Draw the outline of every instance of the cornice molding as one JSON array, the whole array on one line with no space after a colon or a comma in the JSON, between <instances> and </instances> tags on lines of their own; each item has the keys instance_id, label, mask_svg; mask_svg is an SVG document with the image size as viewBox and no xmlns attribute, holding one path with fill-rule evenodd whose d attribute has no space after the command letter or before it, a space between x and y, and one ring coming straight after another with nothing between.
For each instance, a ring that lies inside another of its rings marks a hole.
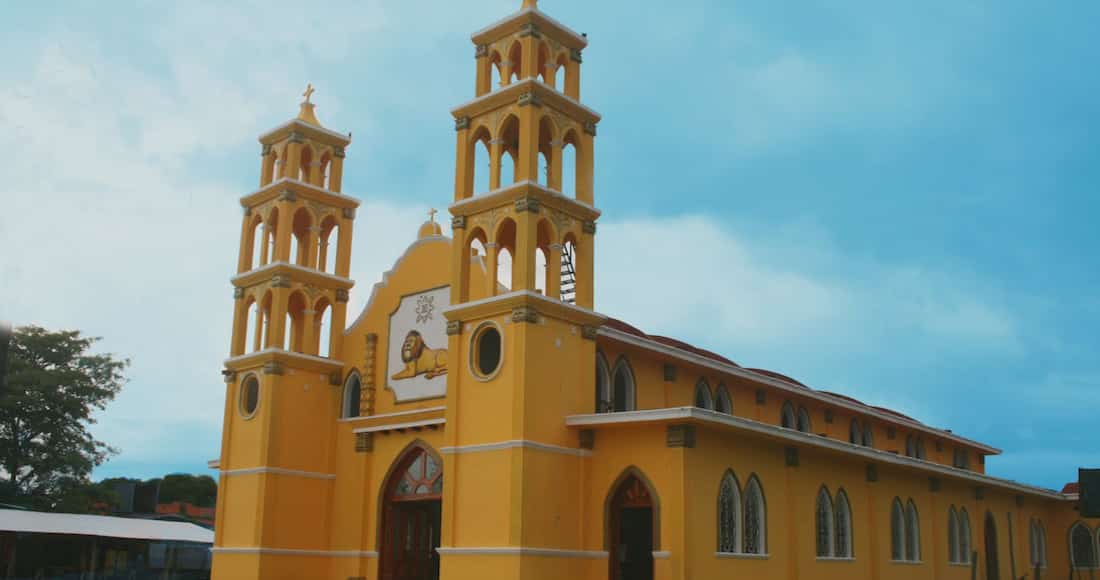
<instances>
[{"instance_id":1,"label":"cornice molding","mask_svg":"<svg viewBox=\"0 0 1100 580\"><path fill-rule=\"evenodd\" d=\"M286 367L329 375L333 372L339 372L343 370L344 363L342 361L280 349L269 348L261 351L250 353L229 358L224 361L225 368L234 372L242 372L248 370L257 370L271 365L275 368Z\"/></svg>"},{"instance_id":2,"label":"cornice molding","mask_svg":"<svg viewBox=\"0 0 1100 580\"><path fill-rule=\"evenodd\" d=\"M860 405L807 388L798 386L776 379L755 373L741 367L724 363L649 339L624 332L604 325L599 331L601 337L684 361L694 365L714 370L759 384L765 385L798 397L815 400L837 408L841 408L863 416L869 417L888 425L904 427L958 443L994 455L1001 454L1002 450L964 437L915 422L902 421L891 415L866 406Z\"/></svg>"},{"instance_id":3,"label":"cornice molding","mask_svg":"<svg viewBox=\"0 0 1100 580\"><path fill-rule=\"evenodd\" d=\"M328 288L345 291L351 289L356 284L353 280L287 262L277 261L233 276L230 281L237 289L250 287L260 283L271 281L275 284L287 284L279 287L289 287L289 282L296 281L322 288Z\"/></svg>"},{"instance_id":4,"label":"cornice molding","mask_svg":"<svg viewBox=\"0 0 1100 580\"><path fill-rule=\"evenodd\" d=\"M246 209L258 206L268 201L281 199L289 194L295 199L299 198L341 209L356 208L360 205L359 200L353 197L325 189L299 180L283 177L259 189L242 197L240 203Z\"/></svg>"},{"instance_id":5,"label":"cornice molding","mask_svg":"<svg viewBox=\"0 0 1100 580\"><path fill-rule=\"evenodd\" d=\"M593 128L601 119L601 114L535 78L526 78L492 91L453 108L450 113L457 119L463 117L476 117L487 112L518 103L522 105L524 100L537 100L540 105L548 107L566 115L584 125L593 124Z\"/></svg>"},{"instance_id":6,"label":"cornice molding","mask_svg":"<svg viewBox=\"0 0 1100 580\"><path fill-rule=\"evenodd\" d=\"M518 211L540 211L544 208L561 212L581 222L584 228L595 227L595 222L601 214L600 209L531 180L524 180L486 193L461 200L450 205L448 209L454 217L466 217L502 206L511 205Z\"/></svg>"},{"instance_id":7,"label":"cornice molding","mask_svg":"<svg viewBox=\"0 0 1100 580\"><path fill-rule=\"evenodd\" d=\"M560 301L529 290L519 290L487 298L451 306L443 310L444 316L450 321L462 321L485 318L500 314L507 314L515 320L516 312L522 310L522 321L531 322L528 314L532 312L537 316L545 316L566 321L581 327L588 326L598 327L606 323L607 317L594 311Z\"/></svg>"},{"instance_id":8,"label":"cornice molding","mask_svg":"<svg viewBox=\"0 0 1100 580\"><path fill-rule=\"evenodd\" d=\"M958 481L974 483L1009 491L1055 500L1069 500L1065 494L1050 490L896 454L849 443L845 441L802 432L731 415L694 407L677 407L660 409L570 416L566 417L566 426L577 429L595 429L626 425L678 423L691 423L712 427L721 427L758 434L787 443L795 443L810 447L841 453L860 459L871 460L877 463L902 467Z\"/></svg>"}]
</instances>

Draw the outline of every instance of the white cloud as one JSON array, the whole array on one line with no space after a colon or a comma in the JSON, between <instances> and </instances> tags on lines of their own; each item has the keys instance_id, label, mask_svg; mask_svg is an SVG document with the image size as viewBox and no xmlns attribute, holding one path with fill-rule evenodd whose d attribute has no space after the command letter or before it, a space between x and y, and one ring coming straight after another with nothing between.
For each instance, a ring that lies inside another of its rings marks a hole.
<instances>
[{"instance_id":1,"label":"white cloud","mask_svg":"<svg viewBox=\"0 0 1100 580\"><path fill-rule=\"evenodd\" d=\"M751 346L753 352L766 347L788 349L813 345L822 354L843 349L879 349L886 337L907 336L911 341L924 339L965 350L1013 351L1019 347L1015 321L1009 312L983 300L971 281L926 268L868 263L818 240L805 250L814 260L831 265L850 264L836 269L808 268L802 260L784 261L791 253L788 239L745 238L708 216L687 216L670 218L604 222L601 226L598 251L597 307L647 330L704 340L708 345ZM737 352L724 353L737 360Z\"/></svg>"}]
</instances>

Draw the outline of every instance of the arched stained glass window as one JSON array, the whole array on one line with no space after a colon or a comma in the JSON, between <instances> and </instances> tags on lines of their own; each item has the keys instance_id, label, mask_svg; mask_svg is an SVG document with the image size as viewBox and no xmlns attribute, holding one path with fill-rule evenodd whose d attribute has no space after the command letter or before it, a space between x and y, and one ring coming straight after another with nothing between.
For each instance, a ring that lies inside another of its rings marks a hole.
<instances>
[{"instance_id":1,"label":"arched stained glass window","mask_svg":"<svg viewBox=\"0 0 1100 580\"><path fill-rule=\"evenodd\" d=\"M920 537L919 516L914 502L910 499L907 504L905 517L906 531L905 559L909 561L920 561L921 556L920 543Z\"/></svg>"},{"instance_id":2,"label":"arched stained glass window","mask_svg":"<svg viewBox=\"0 0 1100 580\"><path fill-rule=\"evenodd\" d=\"M798 411L797 422L797 430L801 432L808 433L812 431L812 424L809 412L804 407L800 407Z\"/></svg>"},{"instance_id":3,"label":"arched stained glass window","mask_svg":"<svg viewBox=\"0 0 1100 580\"><path fill-rule=\"evenodd\" d=\"M745 490L744 507L744 515L745 521L743 536L744 553L751 554L766 554L766 506L762 489L758 479L753 474L750 478Z\"/></svg>"},{"instance_id":4,"label":"arched stained glass window","mask_svg":"<svg viewBox=\"0 0 1100 580\"><path fill-rule=\"evenodd\" d=\"M785 402L781 410L781 421L780 423L783 428L794 429L796 426L796 419L794 409L789 401Z\"/></svg>"},{"instance_id":5,"label":"arched stained glass window","mask_svg":"<svg viewBox=\"0 0 1100 580\"><path fill-rule=\"evenodd\" d=\"M959 532L959 527L958 516L954 506L951 506L948 515L948 548L949 562L954 563L960 563Z\"/></svg>"},{"instance_id":6,"label":"arched stained glass window","mask_svg":"<svg viewBox=\"0 0 1100 580\"><path fill-rule=\"evenodd\" d=\"M834 523L833 502L827 489L823 486L818 492L816 507L816 536L817 554L818 558L833 556L834 538Z\"/></svg>"},{"instance_id":7,"label":"arched stained glass window","mask_svg":"<svg viewBox=\"0 0 1100 580\"><path fill-rule=\"evenodd\" d=\"M694 406L698 408L713 410L714 407L710 388L705 379L700 379L700 381L696 384Z\"/></svg>"},{"instance_id":8,"label":"arched stained glass window","mask_svg":"<svg viewBox=\"0 0 1100 580\"><path fill-rule=\"evenodd\" d=\"M724 384L719 384L715 398L715 405L714 409L719 412L726 414L732 414L732 401L728 389Z\"/></svg>"},{"instance_id":9,"label":"arched stained glass window","mask_svg":"<svg viewBox=\"0 0 1100 580\"><path fill-rule=\"evenodd\" d=\"M851 421L850 427L849 442L858 445L863 445L863 433L859 422L856 418Z\"/></svg>"},{"instance_id":10,"label":"arched stained glass window","mask_svg":"<svg viewBox=\"0 0 1100 580\"><path fill-rule=\"evenodd\" d=\"M1096 547L1092 533L1088 527L1082 522L1077 522L1071 527L1070 532L1071 563L1074 568L1082 569L1097 568L1097 560Z\"/></svg>"},{"instance_id":11,"label":"arched stained glass window","mask_svg":"<svg viewBox=\"0 0 1100 580\"><path fill-rule=\"evenodd\" d=\"M959 512L959 562L967 564L971 562L973 554L973 549L970 522L968 513L965 508L961 508Z\"/></svg>"},{"instance_id":12,"label":"arched stained glass window","mask_svg":"<svg viewBox=\"0 0 1100 580\"><path fill-rule=\"evenodd\" d=\"M345 383L343 400L342 405L342 417L347 418L360 417L361 381L358 373L352 372L348 377Z\"/></svg>"},{"instance_id":13,"label":"arched stained glass window","mask_svg":"<svg viewBox=\"0 0 1100 580\"><path fill-rule=\"evenodd\" d=\"M442 495L442 469L435 457L423 450L419 450L411 461L394 488L392 499L396 501L407 500L419 500Z\"/></svg>"},{"instance_id":14,"label":"arched stained glass window","mask_svg":"<svg viewBox=\"0 0 1100 580\"><path fill-rule=\"evenodd\" d=\"M837 492L836 499L834 503L835 522L836 530L834 544L834 556L840 558L853 558L853 541L851 507L846 492L842 489Z\"/></svg>"},{"instance_id":15,"label":"arched stained glass window","mask_svg":"<svg viewBox=\"0 0 1100 580\"><path fill-rule=\"evenodd\" d=\"M899 498L895 498L892 505L891 512L891 559L897 561L901 561L905 559L905 517L903 508Z\"/></svg>"},{"instance_id":16,"label":"arched stained glass window","mask_svg":"<svg viewBox=\"0 0 1100 580\"><path fill-rule=\"evenodd\" d=\"M597 352L596 361L596 392L595 409L597 413L606 413L613 411L611 387L611 377L609 368L605 357L601 352Z\"/></svg>"},{"instance_id":17,"label":"arched stained glass window","mask_svg":"<svg viewBox=\"0 0 1100 580\"><path fill-rule=\"evenodd\" d=\"M613 376L613 411L619 412L635 410L635 386L634 377L629 364L625 358L620 358L616 364Z\"/></svg>"},{"instance_id":18,"label":"arched stained glass window","mask_svg":"<svg viewBox=\"0 0 1100 580\"><path fill-rule=\"evenodd\" d=\"M741 544L739 534L741 527L740 521L741 517L741 496L738 482L732 472L727 471L721 481L718 500L718 552L727 553L737 553L741 551Z\"/></svg>"}]
</instances>

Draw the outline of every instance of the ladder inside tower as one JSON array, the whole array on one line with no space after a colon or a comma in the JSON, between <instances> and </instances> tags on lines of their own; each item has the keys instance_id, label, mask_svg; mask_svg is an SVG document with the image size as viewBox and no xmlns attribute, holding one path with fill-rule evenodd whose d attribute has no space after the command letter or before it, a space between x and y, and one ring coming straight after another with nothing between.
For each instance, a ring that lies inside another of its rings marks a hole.
<instances>
[{"instance_id":1,"label":"ladder inside tower","mask_svg":"<svg viewBox=\"0 0 1100 580\"><path fill-rule=\"evenodd\" d=\"M569 304L575 304L576 298L576 275L573 257L574 249L571 243L568 243L563 246L561 256L561 273L560 296L562 301Z\"/></svg>"}]
</instances>

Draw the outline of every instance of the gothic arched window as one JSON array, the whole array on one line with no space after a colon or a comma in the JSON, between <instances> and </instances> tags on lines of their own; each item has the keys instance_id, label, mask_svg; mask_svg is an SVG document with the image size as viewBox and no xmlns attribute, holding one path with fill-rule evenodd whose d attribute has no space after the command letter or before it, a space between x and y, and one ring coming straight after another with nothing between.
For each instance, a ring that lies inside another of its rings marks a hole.
<instances>
[{"instance_id":1,"label":"gothic arched window","mask_svg":"<svg viewBox=\"0 0 1100 580\"><path fill-rule=\"evenodd\" d=\"M834 509L832 499L826 487L822 486L817 497L815 514L817 557L824 558L833 557L835 538Z\"/></svg>"},{"instance_id":2,"label":"gothic arched window","mask_svg":"<svg viewBox=\"0 0 1100 580\"><path fill-rule=\"evenodd\" d=\"M720 384L716 392L714 410L726 414L732 414L732 400L727 388L724 384Z\"/></svg>"},{"instance_id":3,"label":"gothic arched window","mask_svg":"<svg viewBox=\"0 0 1100 580\"><path fill-rule=\"evenodd\" d=\"M863 445L863 434L861 426L857 419L853 419L850 425L849 442L858 445Z\"/></svg>"},{"instance_id":4,"label":"gothic arched window","mask_svg":"<svg viewBox=\"0 0 1100 580\"><path fill-rule=\"evenodd\" d=\"M841 488L837 493L834 503L834 517L836 529L833 555L838 558L853 558L853 546L852 517L850 504L846 492Z\"/></svg>"},{"instance_id":5,"label":"gothic arched window","mask_svg":"<svg viewBox=\"0 0 1100 580\"><path fill-rule=\"evenodd\" d=\"M694 406L698 408L713 410L713 402L711 392L708 384L705 379L700 379L696 385L695 391Z\"/></svg>"},{"instance_id":6,"label":"gothic arched window","mask_svg":"<svg viewBox=\"0 0 1100 580\"><path fill-rule=\"evenodd\" d=\"M812 431L812 422L808 411L804 407L800 407L798 411L797 420L797 430L804 433L808 433Z\"/></svg>"},{"instance_id":7,"label":"gothic arched window","mask_svg":"<svg viewBox=\"0 0 1100 580\"><path fill-rule=\"evenodd\" d=\"M794 409L790 402L788 401L783 404L781 411L781 420L780 424L784 428L792 429L796 427L796 419Z\"/></svg>"},{"instance_id":8,"label":"gothic arched window","mask_svg":"<svg viewBox=\"0 0 1100 580\"><path fill-rule=\"evenodd\" d=\"M626 359L621 357L616 364L613 375L612 410L616 412L631 411L635 409L635 383L633 374L629 364Z\"/></svg>"},{"instance_id":9,"label":"gothic arched window","mask_svg":"<svg viewBox=\"0 0 1100 580\"><path fill-rule=\"evenodd\" d=\"M1098 563L1096 549L1096 545L1091 530L1082 522L1077 522L1071 527L1069 535L1072 567L1076 569L1092 569L1098 567Z\"/></svg>"},{"instance_id":10,"label":"gothic arched window","mask_svg":"<svg viewBox=\"0 0 1100 580\"><path fill-rule=\"evenodd\" d=\"M762 488L756 476L752 475L749 480L744 493L744 501L743 552L749 554L766 554L766 505Z\"/></svg>"},{"instance_id":11,"label":"gothic arched window","mask_svg":"<svg viewBox=\"0 0 1100 580\"><path fill-rule=\"evenodd\" d=\"M348 377L345 383L343 396L341 417L345 418L360 417L361 381L358 372L352 372Z\"/></svg>"},{"instance_id":12,"label":"gothic arched window","mask_svg":"<svg viewBox=\"0 0 1100 580\"><path fill-rule=\"evenodd\" d=\"M891 559L895 561L904 561L906 558L905 541L905 514L900 499L895 497L891 507Z\"/></svg>"},{"instance_id":13,"label":"gothic arched window","mask_svg":"<svg viewBox=\"0 0 1100 580\"><path fill-rule=\"evenodd\" d=\"M873 432L873 426L869 423L865 423L864 430L863 445L869 447L873 447L874 443Z\"/></svg>"},{"instance_id":14,"label":"gothic arched window","mask_svg":"<svg viewBox=\"0 0 1100 580\"><path fill-rule=\"evenodd\" d=\"M959 526L958 515L954 506L950 506L948 514L948 554L950 563L960 563L959 532Z\"/></svg>"},{"instance_id":15,"label":"gothic arched window","mask_svg":"<svg viewBox=\"0 0 1100 580\"><path fill-rule=\"evenodd\" d=\"M910 499L907 504L905 517L906 531L906 548L905 552L906 560L915 562L920 560L920 537L919 516L914 502Z\"/></svg>"},{"instance_id":16,"label":"gothic arched window","mask_svg":"<svg viewBox=\"0 0 1100 580\"><path fill-rule=\"evenodd\" d=\"M959 512L959 542L958 555L960 563L968 564L972 561L973 549L970 522L967 510L962 507Z\"/></svg>"},{"instance_id":17,"label":"gothic arched window","mask_svg":"<svg viewBox=\"0 0 1100 580\"><path fill-rule=\"evenodd\" d=\"M718 500L718 552L725 553L739 553L741 549L740 533L741 529L741 495L739 485L732 471L728 471L723 475L720 485Z\"/></svg>"},{"instance_id":18,"label":"gothic arched window","mask_svg":"<svg viewBox=\"0 0 1100 580\"><path fill-rule=\"evenodd\" d=\"M596 373L595 382L596 386L595 401L595 409L596 413L605 413L613 411L611 385L611 376L606 359L602 352L598 351L596 357Z\"/></svg>"},{"instance_id":19,"label":"gothic arched window","mask_svg":"<svg viewBox=\"0 0 1100 580\"><path fill-rule=\"evenodd\" d=\"M1033 567L1037 566L1045 568L1047 564L1046 557L1046 545L1045 528L1040 520L1032 520L1029 527L1029 542L1031 566Z\"/></svg>"}]
</instances>

